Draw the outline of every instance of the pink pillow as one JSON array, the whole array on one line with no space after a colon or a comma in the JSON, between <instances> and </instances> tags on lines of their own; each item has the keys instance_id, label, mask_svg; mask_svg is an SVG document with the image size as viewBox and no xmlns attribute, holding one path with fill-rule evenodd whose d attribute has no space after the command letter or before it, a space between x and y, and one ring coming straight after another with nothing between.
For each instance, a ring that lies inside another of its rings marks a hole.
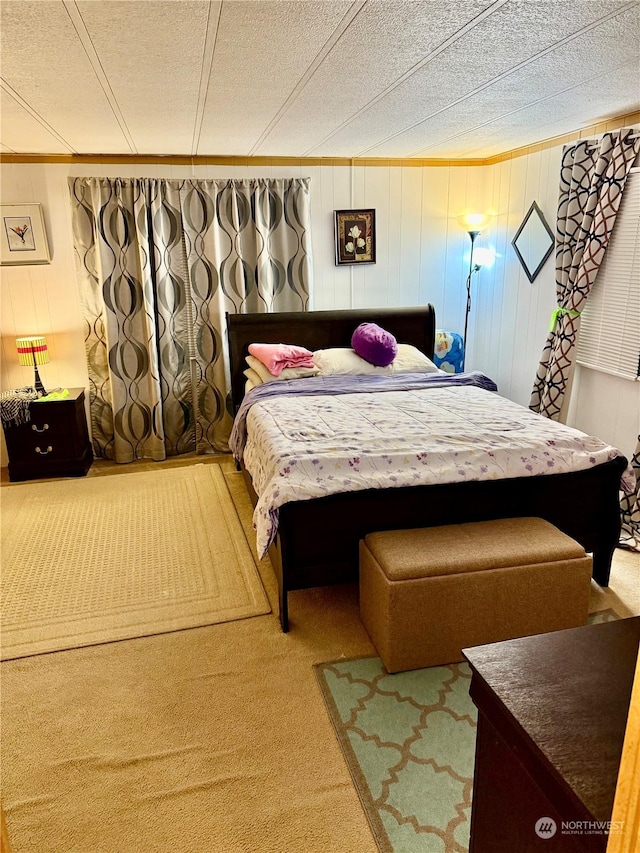
<instances>
[{"instance_id":1,"label":"pink pillow","mask_svg":"<svg viewBox=\"0 0 640 853\"><path fill-rule=\"evenodd\" d=\"M252 343L248 348L250 354L264 364L268 371L275 376L279 376L285 368L303 367L314 368L313 353L304 347L284 344Z\"/></svg>"},{"instance_id":2,"label":"pink pillow","mask_svg":"<svg viewBox=\"0 0 640 853\"><path fill-rule=\"evenodd\" d=\"M357 327L352 336L351 346L360 357L372 364L379 367L386 367L394 360L398 351L397 342L394 336L374 323L363 323Z\"/></svg>"}]
</instances>

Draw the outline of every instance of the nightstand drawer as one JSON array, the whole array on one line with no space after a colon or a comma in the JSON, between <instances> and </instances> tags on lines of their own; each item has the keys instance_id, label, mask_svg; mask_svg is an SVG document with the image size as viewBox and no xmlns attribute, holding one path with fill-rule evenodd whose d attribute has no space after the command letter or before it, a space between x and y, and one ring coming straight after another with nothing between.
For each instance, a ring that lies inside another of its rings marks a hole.
<instances>
[{"instance_id":1,"label":"nightstand drawer","mask_svg":"<svg viewBox=\"0 0 640 853\"><path fill-rule=\"evenodd\" d=\"M27 436L24 441L20 441L20 456L23 461L32 460L57 459L63 459L73 455L73 442L70 436L55 436L46 434L43 436Z\"/></svg>"},{"instance_id":2,"label":"nightstand drawer","mask_svg":"<svg viewBox=\"0 0 640 853\"><path fill-rule=\"evenodd\" d=\"M38 417L25 424L11 426L5 430L7 449L10 457L15 456L34 458L34 453L39 455L55 452L56 456L73 454L73 436L70 430L62 423L57 423L50 418L51 424L39 413ZM47 450L50 446L51 450Z\"/></svg>"}]
</instances>

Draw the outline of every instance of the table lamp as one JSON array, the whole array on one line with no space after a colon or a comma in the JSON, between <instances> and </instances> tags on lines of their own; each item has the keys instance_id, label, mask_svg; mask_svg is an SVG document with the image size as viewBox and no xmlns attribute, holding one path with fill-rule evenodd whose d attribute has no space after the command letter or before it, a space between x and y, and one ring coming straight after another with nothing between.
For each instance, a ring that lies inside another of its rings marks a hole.
<instances>
[{"instance_id":1,"label":"table lamp","mask_svg":"<svg viewBox=\"0 0 640 853\"><path fill-rule=\"evenodd\" d=\"M45 336L31 336L29 337L21 337L16 339L16 345L20 364L26 366L33 366L34 370L34 387L40 396L46 396L46 392L39 375L38 368L38 364L44 364L49 362L48 350Z\"/></svg>"}]
</instances>

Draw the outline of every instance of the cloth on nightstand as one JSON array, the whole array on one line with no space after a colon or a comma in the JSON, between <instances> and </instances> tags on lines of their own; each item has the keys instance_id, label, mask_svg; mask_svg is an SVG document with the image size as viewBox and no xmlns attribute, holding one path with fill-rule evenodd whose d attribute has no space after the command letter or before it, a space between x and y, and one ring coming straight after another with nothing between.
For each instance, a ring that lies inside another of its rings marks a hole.
<instances>
[{"instance_id":1,"label":"cloth on nightstand","mask_svg":"<svg viewBox=\"0 0 640 853\"><path fill-rule=\"evenodd\" d=\"M30 413L29 406L31 402L38 399L38 395L34 387L26 386L22 388L0 392L0 417L3 427L25 423L30 420Z\"/></svg>"}]
</instances>

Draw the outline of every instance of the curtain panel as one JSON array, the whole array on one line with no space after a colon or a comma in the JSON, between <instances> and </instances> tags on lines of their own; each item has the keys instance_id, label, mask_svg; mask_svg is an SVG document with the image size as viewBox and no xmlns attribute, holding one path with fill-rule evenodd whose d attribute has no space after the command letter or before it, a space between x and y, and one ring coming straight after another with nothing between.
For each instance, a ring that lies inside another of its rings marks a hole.
<instances>
[{"instance_id":1,"label":"curtain panel","mask_svg":"<svg viewBox=\"0 0 640 853\"><path fill-rule=\"evenodd\" d=\"M615 221L629 171L640 149L640 138L636 130L625 129L605 134L600 142L585 140L563 147L556 231L556 286L557 308L554 312L531 395L530 408L554 420L559 420L572 374L580 315L602 262Z\"/></svg>"},{"instance_id":2,"label":"curtain panel","mask_svg":"<svg viewBox=\"0 0 640 853\"><path fill-rule=\"evenodd\" d=\"M640 553L640 434L638 440L632 460L632 465L636 479L636 488L634 493L630 495L623 495L621 501L622 527L620 541L621 546Z\"/></svg>"},{"instance_id":3,"label":"curtain panel","mask_svg":"<svg viewBox=\"0 0 640 853\"><path fill-rule=\"evenodd\" d=\"M195 180L70 178L74 239L91 392L89 401L95 455L124 463L140 458L160 459L194 450L200 453L226 451L232 419L228 408L229 368L226 345L225 313L307 310L311 285L309 179Z\"/></svg>"}]
</instances>

